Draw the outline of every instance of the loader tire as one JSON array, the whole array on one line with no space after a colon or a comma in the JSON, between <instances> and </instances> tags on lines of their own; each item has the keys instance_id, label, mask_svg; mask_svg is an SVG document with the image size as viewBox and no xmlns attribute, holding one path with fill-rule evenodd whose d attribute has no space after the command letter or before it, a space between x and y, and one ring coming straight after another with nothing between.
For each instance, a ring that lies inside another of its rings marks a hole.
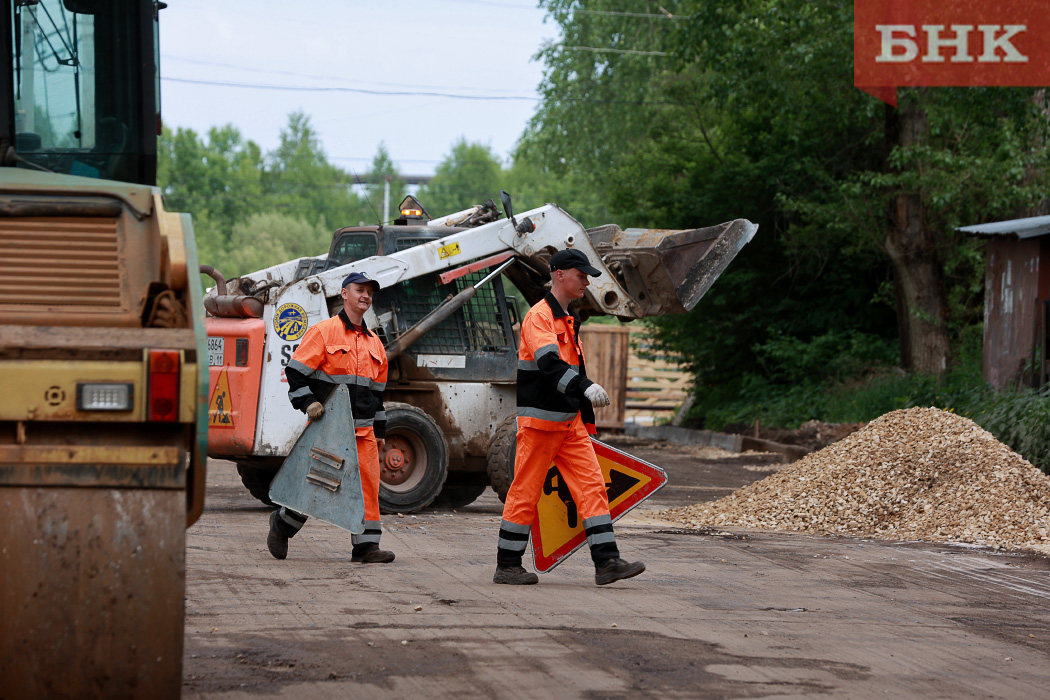
<instances>
[{"instance_id":1,"label":"loader tire","mask_svg":"<svg viewBox=\"0 0 1050 700\"><path fill-rule=\"evenodd\" d=\"M451 472L448 476L444 487L439 495L431 505L436 508L447 509L458 509L473 503L488 487L487 482L466 478L474 473L465 474L458 472ZM485 475L479 475L483 479Z\"/></svg>"},{"instance_id":2,"label":"loader tire","mask_svg":"<svg viewBox=\"0 0 1050 700\"><path fill-rule=\"evenodd\" d=\"M487 470L490 484L501 502L505 501L514 476L514 466L516 451L517 418L513 414L503 421L497 428L490 443L487 459Z\"/></svg>"},{"instance_id":3,"label":"loader tire","mask_svg":"<svg viewBox=\"0 0 1050 700\"><path fill-rule=\"evenodd\" d=\"M385 444L379 455L381 483L379 497L380 511L384 513L407 513L417 511L431 504L441 491L446 481L448 462L448 447L444 435L434 420L422 410L408 404L387 402L385 406L387 418Z\"/></svg>"},{"instance_id":4,"label":"loader tire","mask_svg":"<svg viewBox=\"0 0 1050 700\"><path fill-rule=\"evenodd\" d=\"M277 470L270 470L243 462L237 464L237 470L243 484L252 496L266 505L275 507L277 505L269 497L269 488Z\"/></svg>"}]
</instances>

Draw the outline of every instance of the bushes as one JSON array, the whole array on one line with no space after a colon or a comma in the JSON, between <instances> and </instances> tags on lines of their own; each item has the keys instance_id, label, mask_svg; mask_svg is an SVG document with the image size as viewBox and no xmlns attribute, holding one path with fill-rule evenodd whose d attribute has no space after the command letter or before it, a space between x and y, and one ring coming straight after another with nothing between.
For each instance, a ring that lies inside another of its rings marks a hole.
<instances>
[{"instance_id":1,"label":"bushes","mask_svg":"<svg viewBox=\"0 0 1050 700\"><path fill-rule=\"evenodd\" d=\"M937 407L971 419L1044 471L1050 471L1050 390L1019 389L999 392L983 382L978 361L969 361L940 379L927 375L910 375L897 371L872 372L866 379L819 384L804 382L789 386L774 384L756 377L746 378L734 398L716 396L715 392L702 392L690 417L707 429L722 430L728 424L750 424L757 420L761 425L794 429L811 418L833 423L869 421L893 410L921 406Z\"/></svg>"}]
</instances>

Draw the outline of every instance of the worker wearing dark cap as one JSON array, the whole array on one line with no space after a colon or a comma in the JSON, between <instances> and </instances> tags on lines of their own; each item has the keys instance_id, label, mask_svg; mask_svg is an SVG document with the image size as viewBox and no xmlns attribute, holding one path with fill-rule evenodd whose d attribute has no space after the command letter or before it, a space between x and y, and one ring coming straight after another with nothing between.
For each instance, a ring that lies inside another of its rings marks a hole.
<instances>
[{"instance_id":1,"label":"worker wearing dark cap","mask_svg":"<svg viewBox=\"0 0 1050 700\"><path fill-rule=\"evenodd\" d=\"M290 401L294 407L307 413L311 421L321 420L324 415L323 403L338 384L347 384L353 418L365 510L364 533L352 535L352 562L385 563L395 560L394 552L379 550L381 528L378 498L380 483L379 451L384 443L386 419L383 402L388 370L386 351L380 339L365 327L363 317L372 304L373 294L379 290L379 284L362 273L353 272L343 280L341 292L343 307L339 314L310 327L286 367ZM284 507L271 513L267 545L271 554L278 559L286 559L289 539L301 529L308 517Z\"/></svg>"},{"instance_id":2,"label":"worker wearing dark cap","mask_svg":"<svg viewBox=\"0 0 1050 700\"><path fill-rule=\"evenodd\" d=\"M576 503L596 570L596 584L602 585L641 574L646 568L641 562L628 563L620 558L613 531L604 478L589 435L595 433L593 408L610 404L608 393L601 386L588 379L579 335L580 319L567 311L571 300L583 298L590 278L601 275L582 251L571 249L556 252L549 261L552 281L551 291L527 313L522 323L517 376L517 441L513 482L507 494L499 534L495 583L521 585L536 584L539 577L523 568L522 560L546 476L553 462Z\"/></svg>"}]
</instances>

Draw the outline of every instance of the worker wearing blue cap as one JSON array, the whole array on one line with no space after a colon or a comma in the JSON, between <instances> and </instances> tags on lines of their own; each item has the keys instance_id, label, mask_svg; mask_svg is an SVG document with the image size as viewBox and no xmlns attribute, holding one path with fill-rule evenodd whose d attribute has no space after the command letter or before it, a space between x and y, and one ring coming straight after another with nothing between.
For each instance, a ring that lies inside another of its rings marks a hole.
<instances>
[{"instance_id":1,"label":"worker wearing blue cap","mask_svg":"<svg viewBox=\"0 0 1050 700\"><path fill-rule=\"evenodd\" d=\"M388 366L386 351L380 339L365 327L363 317L371 306L374 293L379 291L379 283L359 272L352 272L343 281L341 292L343 307L339 314L310 327L286 367L290 401L294 407L307 413L311 421L321 420L324 415L323 402L338 384L347 384L354 423L365 510L364 533L352 535L352 562L385 563L395 560L394 552L380 550L381 525L378 497L380 485L379 450L383 447L386 423L383 396L387 380ZM282 507L271 514L267 545L271 554L278 559L286 559L289 539L299 531L308 518L302 514Z\"/></svg>"}]
</instances>

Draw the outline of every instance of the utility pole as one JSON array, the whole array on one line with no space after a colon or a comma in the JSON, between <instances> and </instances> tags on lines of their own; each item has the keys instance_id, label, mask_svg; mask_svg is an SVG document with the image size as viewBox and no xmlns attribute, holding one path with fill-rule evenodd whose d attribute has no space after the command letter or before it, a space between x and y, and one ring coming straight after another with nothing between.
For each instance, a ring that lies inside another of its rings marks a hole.
<instances>
[{"instance_id":1,"label":"utility pole","mask_svg":"<svg viewBox=\"0 0 1050 700\"><path fill-rule=\"evenodd\" d=\"M383 219L383 223L390 221L389 211L390 189L391 176L385 176L384 185Z\"/></svg>"}]
</instances>

